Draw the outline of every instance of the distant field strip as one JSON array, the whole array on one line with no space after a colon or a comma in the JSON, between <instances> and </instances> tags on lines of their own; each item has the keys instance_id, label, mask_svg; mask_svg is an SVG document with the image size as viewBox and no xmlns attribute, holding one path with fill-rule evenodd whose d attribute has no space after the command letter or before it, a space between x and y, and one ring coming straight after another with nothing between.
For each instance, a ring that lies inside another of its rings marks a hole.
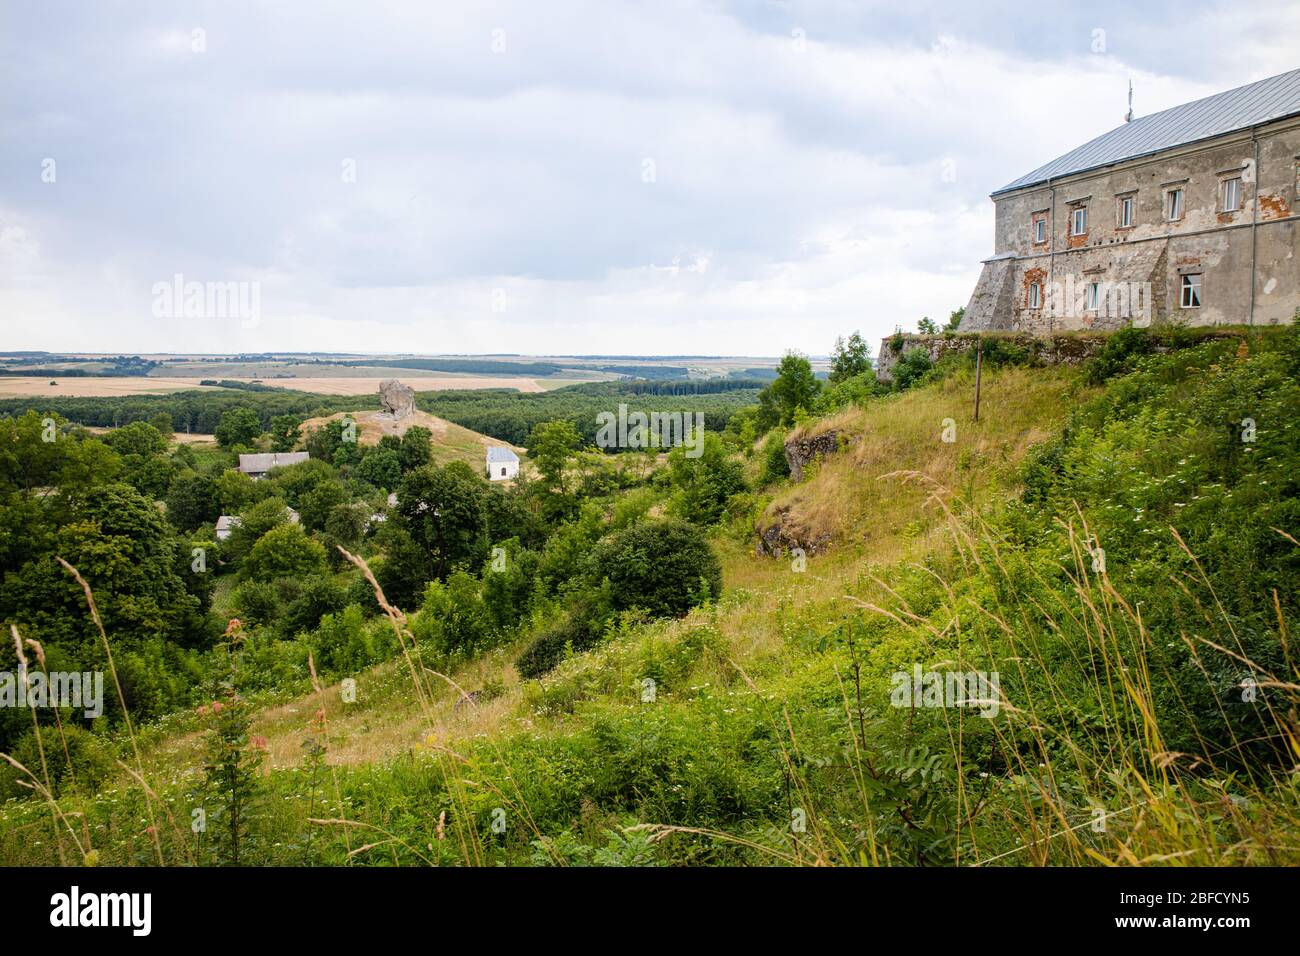
<instances>
[{"instance_id":1,"label":"distant field strip","mask_svg":"<svg viewBox=\"0 0 1300 956\"><path fill-rule=\"evenodd\" d=\"M144 394L164 394L183 390L202 389L206 391L217 391L218 389L199 385L195 379L187 378L128 377L73 377L44 376L40 377L0 377L0 397L105 397Z\"/></svg>"},{"instance_id":2,"label":"distant field strip","mask_svg":"<svg viewBox=\"0 0 1300 956\"><path fill-rule=\"evenodd\" d=\"M101 397L158 394L195 389L216 391L216 387L199 385L197 378L129 377L0 377L0 397ZM506 388L532 393L548 390L533 378L484 376L406 376L393 369L394 376L418 391ZM379 377L262 378L239 377L228 380L248 382L257 381L267 386L327 395L352 395L377 394Z\"/></svg>"}]
</instances>

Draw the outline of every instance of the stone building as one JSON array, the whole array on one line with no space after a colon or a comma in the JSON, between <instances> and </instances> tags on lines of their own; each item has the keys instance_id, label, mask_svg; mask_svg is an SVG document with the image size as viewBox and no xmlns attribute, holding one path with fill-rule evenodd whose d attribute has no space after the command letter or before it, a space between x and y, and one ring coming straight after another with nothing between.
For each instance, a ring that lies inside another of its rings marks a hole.
<instances>
[{"instance_id":1,"label":"stone building","mask_svg":"<svg viewBox=\"0 0 1300 956\"><path fill-rule=\"evenodd\" d=\"M986 261L960 327L962 331L1011 330L1039 334L1080 329L1111 329L1176 321L1190 325L1275 324L1292 320L1300 300L1300 69L1125 123L995 191L995 256Z\"/></svg>"}]
</instances>

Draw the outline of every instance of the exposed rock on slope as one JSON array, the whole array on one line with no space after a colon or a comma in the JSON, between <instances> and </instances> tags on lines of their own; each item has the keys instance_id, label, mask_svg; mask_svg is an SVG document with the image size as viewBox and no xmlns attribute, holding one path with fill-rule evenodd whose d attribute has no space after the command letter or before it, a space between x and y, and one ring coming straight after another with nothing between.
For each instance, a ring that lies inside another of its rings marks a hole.
<instances>
[{"instance_id":1,"label":"exposed rock on slope","mask_svg":"<svg viewBox=\"0 0 1300 956\"><path fill-rule=\"evenodd\" d=\"M806 555L814 555L825 549L831 542L831 536L825 532L813 535L809 531L794 524L788 511L783 511L767 519L772 522L765 527L761 524L756 531L758 538L756 552L757 556L781 557L796 549L801 549Z\"/></svg>"},{"instance_id":2,"label":"exposed rock on slope","mask_svg":"<svg viewBox=\"0 0 1300 956\"><path fill-rule=\"evenodd\" d=\"M1073 374L1060 369L1013 367L987 370L984 380L981 421L972 421L974 389L968 375L850 407L793 432L785 444L792 480L773 489L771 502L755 523L756 551L761 556L786 555L797 546L808 556L825 554L848 544L886 559L875 547L891 547L890 558L932 533L942 533L943 511L927 504L935 488L960 489L975 483L987 493L1015 494L1020 464L1031 445L1046 440L1088 392ZM955 424L954 440L945 439L947 420Z\"/></svg>"},{"instance_id":3,"label":"exposed rock on slope","mask_svg":"<svg viewBox=\"0 0 1300 956\"><path fill-rule=\"evenodd\" d=\"M805 467L817 459L833 453L839 449L840 433L834 430L829 430L814 436L796 436L785 443L785 455L789 466L791 478L794 482L803 481Z\"/></svg>"}]
</instances>

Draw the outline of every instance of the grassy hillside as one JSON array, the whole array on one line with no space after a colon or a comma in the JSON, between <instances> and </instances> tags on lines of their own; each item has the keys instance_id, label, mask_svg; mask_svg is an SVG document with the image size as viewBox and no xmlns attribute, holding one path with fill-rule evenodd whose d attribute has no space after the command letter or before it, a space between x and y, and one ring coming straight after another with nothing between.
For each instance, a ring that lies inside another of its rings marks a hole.
<instances>
[{"instance_id":1,"label":"grassy hillside","mask_svg":"<svg viewBox=\"0 0 1300 956\"><path fill-rule=\"evenodd\" d=\"M895 472L912 471L945 488L961 491L972 504L980 505L997 499L1017 484L1017 467L1030 446L1043 442L1060 429L1073 407L1096 391L1083 385L1073 372L1012 367L983 379L981 421L974 422L974 380L968 369L960 370L927 388L890 396L865 407L855 406L792 430L786 441L796 442L835 432L844 450L813 465L810 478L779 490L764 514L766 520L780 519L794 538L810 542L828 536L837 547L852 547L879 563L892 555L892 549L936 527L940 511L921 507L931 494L925 484L883 477Z\"/></svg>"},{"instance_id":2,"label":"grassy hillside","mask_svg":"<svg viewBox=\"0 0 1300 956\"><path fill-rule=\"evenodd\" d=\"M377 444L383 435L402 436L411 425L422 426L431 432L432 460L437 464L442 465L452 461L461 461L480 471L484 466L485 448L495 446L505 446L505 443L425 412L416 410L400 422L386 421L378 410L363 410L355 412L342 412L306 420L302 426L304 432L321 427L331 421L350 419L357 423L357 443L368 446ZM526 452L522 447L509 446L522 456Z\"/></svg>"},{"instance_id":3,"label":"grassy hillside","mask_svg":"<svg viewBox=\"0 0 1300 956\"><path fill-rule=\"evenodd\" d=\"M541 680L521 681L512 666L525 641L446 663L404 652L357 675L355 704L335 684L260 700L248 738L265 755L245 850L249 861L278 863L469 864L1224 864L1300 862L1300 808L1293 782L1300 742L1295 713L1300 681L1287 643L1300 579L1296 475L1300 454L1300 341L1292 330L1156 355L1120 340L1100 372L1008 368L986 374L978 423L967 369L939 370L935 382L803 425L792 439L837 432L836 451L759 501L753 516L831 545L806 559L755 556L752 520L736 519L712 532L724 569L723 595L679 619L641 623L625 617L596 649L573 655ZM99 863L190 862L205 851L188 827L210 741L199 715L184 712L140 732L150 802L125 772L94 796L64 798L58 806L84 820ZM76 851L68 834L55 838L49 806L30 800L0 807L0 860L47 864ZM960 707L898 689L919 668L923 674L985 675ZM420 634L420 618L393 613L393 641ZM159 822L146 833L146 808L157 805Z\"/></svg>"}]
</instances>

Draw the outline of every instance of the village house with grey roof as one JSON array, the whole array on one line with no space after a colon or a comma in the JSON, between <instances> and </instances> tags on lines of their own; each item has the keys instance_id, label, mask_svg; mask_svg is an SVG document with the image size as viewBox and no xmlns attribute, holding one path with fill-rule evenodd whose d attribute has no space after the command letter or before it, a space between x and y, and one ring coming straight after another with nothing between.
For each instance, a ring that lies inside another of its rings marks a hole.
<instances>
[{"instance_id":1,"label":"village house with grey roof","mask_svg":"<svg viewBox=\"0 0 1300 956\"><path fill-rule=\"evenodd\" d=\"M311 456L306 452L280 452L278 453L262 453L240 454L238 470L256 480L263 478L272 468L285 467L307 461Z\"/></svg>"}]
</instances>

